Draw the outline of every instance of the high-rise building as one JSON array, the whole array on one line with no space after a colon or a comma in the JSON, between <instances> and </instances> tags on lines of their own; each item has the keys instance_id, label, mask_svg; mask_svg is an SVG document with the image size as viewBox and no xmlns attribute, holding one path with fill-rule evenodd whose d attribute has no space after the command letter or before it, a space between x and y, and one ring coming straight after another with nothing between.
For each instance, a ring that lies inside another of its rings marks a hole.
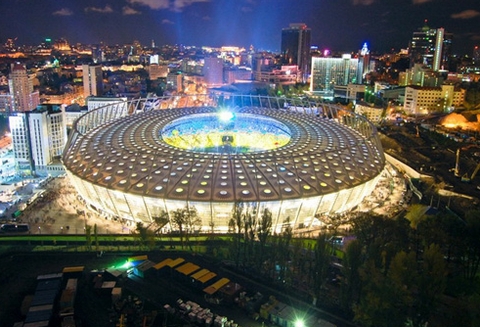
<instances>
[{"instance_id":1,"label":"high-rise building","mask_svg":"<svg viewBox=\"0 0 480 327\"><path fill-rule=\"evenodd\" d=\"M223 84L223 59L215 57L206 57L204 60L203 74L205 78L205 83L209 86L219 86Z\"/></svg>"},{"instance_id":2,"label":"high-rise building","mask_svg":"<svg viewBox=\"0 0 480 327\"><path fill-rule=\"evenodd\" d=\"M40 172L48 173L48 167L55 159L60 157L65 146L67 138L65 114L61 107L56 105L41 105L29 112L19 113L9 117L9 121L12 138L14 156L18 168L22 170L30 170L37 173ZM61 166L60 162L57 166Z\"/></svg>"},{"instance_id":3,"label":"high-rise building","mask_svg":"<svg viewBox=\"0 0 480 327\"><path fill-rule=\"evenodd\" d=\"M281 50L283 64L288 65L297 65L301 72L302 82L306 81L310 72L310 56L311 34L311 29L306 26L308 25L301 23L297 23L293 24L290 24L288 28L282 29Z\"/></svg>"},{"instance_id":4,"label":"high-rise building","mask_svg":"<svg viewBox=\"0 0 480 327\"><path fill-rule=\"evenodd\" d=\"M26 112L35 109L40 102L39 92L37 91L34 92L33 83L32 79L28 76L27 71L25 66L19 63L15 63L11 65L11 71L9 77L9 86L10 94L12 94L14 99L14 106L13 111L18 112Z\"/></svg>"},{"instance_id":5,"label":"high-rise building","mask_svg":"<svg viewBox=\"0 0 480 327\"><path fill-rule=\"evenodd\" d=\"M86 65L82 65L83 75L84 97L93 96L103 96L103 74L101 65Z\"/></svg>"},{"instance_id":6,"label":"high-rise building","mask_svg":"<svg viewBox=\"0 0 480 327\"><path fill-rule=\"evenodd\" d=\"M32 159L35 164L35 170L41 170L49 164L53 162L55 157L60 157L65 146L67 137L66 130L66 122L65 115L60 106L56 105L42 105L28 114L28 119L30 134Z\"/></svg>"},{"instance_id":7,"label":"high-rise building","mask_svg":"<svg viewBox=\"0 0 480 327\"><path fill-rule=\"evenodd\" d=\"M446 33L444 28L432 29L425 25L422 29L413 33L412 39L410 42L409 50L410 60L410 68L414 67L414 64L419 63L435 71L443 70L447 68L447 64L452 40L452 33Z\"/></svg>"},{"instance_id":8,"label":"high-rise building","mask_svg":"<svg viewBox=\"0 0 480 327\"><path fill-rule=\"evenodd\" d=\"M368 48L368 44L364 42L362 49L359 51L358 56L358 62L359 66L357 72L357 83L362 83L364 79L364 76L371 71L370 66L370 51Z\"/></svg>"},{"instance_id":9,"label":"high-rise building","mask_svg":"<svg viewBox=\"0 0 480 327\"><path fill-rule=\"evenodd\" d=\"M17 168L21 170L33 170L33 162L30 153L31 153L30 144L28 120L26 114L27 113L16 113L16 114L9 116L9 126L11 133L14 157Z\"/></svg>"},{"instance_id":10,"label":"high-rise building","mask_svg":"<svg viewBox=\"0 0 480 327\"><path fill-rule=\"evenodd\" d=\"M177 92L182 92L183 90L183 83L184 75L180 72L169 72L167 76L167 84L168 88Z\"/></svg>"},{"instance_id":11,"label":"high-rise building","mask_svg":"<svg viewBox=\"0 0 480 327\"><path fill-rule=\"evenodd\" d=\"M99 45L93 45L91 48L92 58L94 63L100 63L105 61L105 54L103 48Z\"/></svg>"},{"instance_id":12,"label":"high-rise building","mask_svg":"<svg viewBox=\"0 0 480 327\"><path fill-rule=\"evenodd\" d=\"M333 94L334 87L337 85L347 85L351 83L356 84L357 83L358 58L352 58L350 54L344 54L341 58L323 57L312 57L312 72L310 86L310 91L315 92L321 92L326 95Z\"/></svg>"}]
</instances>

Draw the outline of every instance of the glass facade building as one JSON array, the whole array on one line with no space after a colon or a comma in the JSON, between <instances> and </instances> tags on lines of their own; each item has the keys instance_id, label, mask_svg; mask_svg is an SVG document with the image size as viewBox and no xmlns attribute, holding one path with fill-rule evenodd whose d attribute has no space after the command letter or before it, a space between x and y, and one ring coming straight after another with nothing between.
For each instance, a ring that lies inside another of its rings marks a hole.
<instances>
[{"instance_id":1,"label":"glass facade building","mask_svg":"<svg viewBox=\"0 0 480 327\"><path fill-rule=\"evenodd\" d=\"M333 94L334 87L337 85L357 84L357 74L359 63L358 58L353 58L349 55L345 55L341 58L323 57L312 57L312 70L310 91L315 92L322 92L326 94Z\"/></svg>"},{"instance_id":2,"label":"glass facade building","mask_svg":"<svg viewBox=\"0 0 480 327\"><path fill-rule=\"evenodd\" d=\"M311 29L301 22L297 24L290 24L288 28L282 28L281 49L283 64L288 65L297 65L302 74L303 80L301 81L306 81L309 73L310 73L310 56L311 34Z\"/></svg>"}]
</instances>

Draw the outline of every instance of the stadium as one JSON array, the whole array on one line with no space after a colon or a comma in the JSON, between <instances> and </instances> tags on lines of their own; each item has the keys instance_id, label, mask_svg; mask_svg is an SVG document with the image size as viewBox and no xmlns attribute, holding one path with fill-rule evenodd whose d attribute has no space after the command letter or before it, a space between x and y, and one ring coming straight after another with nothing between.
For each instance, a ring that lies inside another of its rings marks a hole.
<instances>
[{"instance_id":1,"label":"stadium","mask_svg":"<svg viewBox=\"0 0 480 327\"><path fill-rule=\"evenodd\" d=\"M133 100L104 107L88 112L75 122L62 158L69 178L81 196L92 208L113 218L148 224L166 212L172 220L172 212L178 209L188 208L196 211L198 217L193 230L227 232L234 207L248 210L258 222L267 209L272 215L272 228L278 232L288 223L296 230L322 224L321 217L348 212L372 192L384 168L385 158L375 127L363 117L334 105L301 100L255 96L223 96L205 95Z\"/></svg>"}]
</instances>

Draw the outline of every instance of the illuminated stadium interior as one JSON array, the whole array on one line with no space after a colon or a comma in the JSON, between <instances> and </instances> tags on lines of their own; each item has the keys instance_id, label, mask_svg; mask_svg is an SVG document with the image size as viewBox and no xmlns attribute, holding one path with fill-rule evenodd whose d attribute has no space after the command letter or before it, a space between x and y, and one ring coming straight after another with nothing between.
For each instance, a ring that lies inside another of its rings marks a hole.
<instances>
[{"instance_id":1,"label":"illuminated stadium interior","mask_svg":"<svg viewBox=\"0 0 480 327\"><path fill-rule=\"evenodd\" d=\"M149 223L163 212L171 213L180 208L195 208L200 219L196 230L210 231L212 227L219 232L227 231L235 204L240 202L255 214L258 221L267 208L272 214L273 228L279 231L287 220L294 229L308 228L319 223L320 216L345 212L356 206L373 191L384 167L385 159L375 128L365 118L336 106L329 106L322 103L307 103L289 108L280 99L249 96L238 96L219 104L219 100L213 97L206 103L189 105L190 98L161 98L157 107L146 110L145 99L99 108L80 117L76 122L63 155L63 163L74 186L88 204L109 216L131 221Z\"/></svg>"},{"instance_id":2,"label":"illuminated stadium interior","mask_svg":"<svg viewBox=\"0 0 480 327\"><path fill-rule=\"evenodd\" d=\"M225 153L244 153L268 150L278 148L287 144L290 139L290 130L285 124L270 118L257 115L238 113L225 109L216 113L210 114L194 114L183 118L177 119L168 124L162 129L161 134L163 140L168 144L183 149L202 152Z\"/></svg>"}]
</instances>

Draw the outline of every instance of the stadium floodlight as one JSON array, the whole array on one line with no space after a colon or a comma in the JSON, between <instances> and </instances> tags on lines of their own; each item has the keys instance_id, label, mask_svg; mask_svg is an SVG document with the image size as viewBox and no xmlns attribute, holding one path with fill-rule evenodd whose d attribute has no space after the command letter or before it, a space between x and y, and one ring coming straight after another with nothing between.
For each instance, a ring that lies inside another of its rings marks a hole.
<instances>
[{"instance_id":1,"label":"stadium floodlight","mask_svg":"<svg viewBox=\"0 0 480 327\"><path fill-rule=\"evenodd\" d=\"M302 319L297 319L295 322L295 327L305 327L304 322Z\"/></svg>"},{"instance_id":2,"label":"stadium floodlight","mask_svg":"<svg viewBox=\"0 0 480 327\"><path fill-rule=\"evenodd\" d=\"M223 122L229 122L234 119L234 115L233 112L224 110L221 110L218 115L219 119Z\"/></svg>"}]
</instances>

